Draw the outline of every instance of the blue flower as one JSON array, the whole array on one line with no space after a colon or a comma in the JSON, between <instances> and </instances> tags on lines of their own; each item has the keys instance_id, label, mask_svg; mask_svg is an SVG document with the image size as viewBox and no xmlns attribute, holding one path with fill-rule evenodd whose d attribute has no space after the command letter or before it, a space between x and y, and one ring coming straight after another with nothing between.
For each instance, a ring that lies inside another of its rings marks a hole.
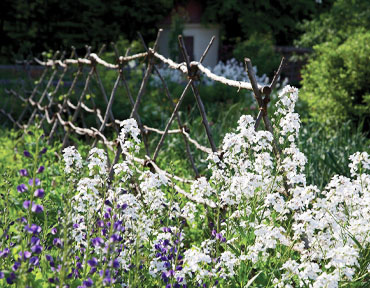
<instances>
[{"instance_id":1,"label":"blue flower","mask_svg":"<svg viewBox=\"0 0 370 288\"><path fill-rule=\"evenodd\" d=\"M38 174L43 172L45 168L44 166L40 166L37 171Z\"/></svg>"},{"instance_id":2,"label":"blue flower","mask_svg":"<svg viewBox=\"0 0 370 288\"><path fill-rule=\"evenodd\" d=\"M40 188L38 189L36 189L34 193L34 196L39 198L43 198L45 194L45 193L44 189Z\"/></svg>"},{"instance_id":3,"label":"blue flower","mask_svg":"<svg viewBox=\"0 0 370 288\"><path fill-rule=\"evenodd\" d=\"M20 171L19 169L19 174L22 176L28 176L28 171L25 169L21 169Z\"/></svg>"},{"instance_id":4,"label":"blue flower","mask_svg":"<svg viewBox=\"0 0 370 288\"><path fill-rule=\"evenodd\" d=\"M98 237L94 238L93 237L92 242L93 246L95 247L99 245L99 246L102 245L100 246L104 245L104 240L102 238Z\"/></svg>"},{"instance_id":5,"label":"blue flower","mask_svg":"<svg viewBox=\"0 0 370 288\"><path fill-rule=\"evenodd\" d=\"M26 192L24 191L28 190L27 186L24 184L19 185L17 187L17 191L21 193Z\"/></svg>"},{"instance_id":6,"label":"blue flower","mask_svg":"<svg viewBox=\"0 0 370 288\"><path fill-rule=\"evenodd\" d=\"M31 224L31 226L27 225L25 226L25 230L30 233L35 234L39 234L42 230L42 228L41 227L36 225L37 224Z\"/></svg>"},{"instance_id":7,"label":"blue flower","mask_svg":"<svg viewBox=\"0 0 370 288\"><path fill-rule=\"evenodd\" d=\"M36 204L33 203L32 206L31 211L36 213L40 213L44 211L44 209L42 205Z\"/></svg>"},{"instance_id":8,"label":"blue flower","mask_svg":"<svg viewBox=\"0 0 370 288\"><path fill-rule=\"evenodd\" d=\"M93 284L94 283L91 278L87 278L89 279L83 281L83 285L86 287L91 287Z\"/></svg>"},{"instance_id":9,"label":"blue flower","mask_svg":"<svg viewBox=\"0 0 370 288\"><path fill-rule=\"evenodd\" d=\"M43 248L41 245L36 245L31 247L31 251L34 253L39 254L42 252Z\"/></svg>"},{"instance_id":10,"label":"blue flower","mask_svg":"<svg viewBox=\"0 0 370 288\"><path fill-rule=\"evenodd\" d=\"M35 266L39 264L39 258L37 256L33 256L35 257L30 258L29 262L30 264Z\"/></svg>"},{"instance_id":11,"label":"blue flower","mask_svg":"<svg viewBox=\"0 0 370 288\"><path fill-rule=\"evenodd\" d=\"M41 182L40 179L36 178L35 181L35 185L38 186L42 183ZM28 184L31 186L33 186L33 178L30 178Z\"/></svg>"},{"instance_id":12,"label":"blue flower","mask_svg":"<svg viewBox=\"0 0 370 288\"><path fill-rule=\"evenodd\" d=\"M23 156L30 158L32 156L30 152L26 150L24 150L23 154L25 155Z\"/></svg>"},{"instance_id":13,"label":"blue flower","mask_svg":"<svg viewBox=\"0 0 370 288\"><path fill-rule=\"evenodd\" d=\"M2 251L0 251L0 257L5 258L8 256L10 251L9 248L6 248Z\"/></svg>"},{"instance_id":14,"label":"blue flower","mask_svg":"<svg viewBox=\"0 0 370 288\"><path fill-rule=\"evenodd\" d=\"M97 266L98 262L97 258L94 257L86 262L88 263L91 267L93 267Z\"/></svg>"},{"instance_id":15,"label":"blue flower","mask_svg":"<svg viewBox=\"0 0 370 288\"><path fill-rule=\"evenodd\" d=\"M112 263L112 266L117 269L118 269L120 265L118 260L116 259L114 259Z\"/></svg>"},{"instance_id":16,"label":"blue flower","mask_svg":"<svg viewBox=\"0 0 370 288\"><path fill-rule=\"evenodd\" d=\"M17 271L18 269L21 265L21 263L17 261L16 261L12 267L13 272L14 271Z\"/></svg>"}]
</instances>

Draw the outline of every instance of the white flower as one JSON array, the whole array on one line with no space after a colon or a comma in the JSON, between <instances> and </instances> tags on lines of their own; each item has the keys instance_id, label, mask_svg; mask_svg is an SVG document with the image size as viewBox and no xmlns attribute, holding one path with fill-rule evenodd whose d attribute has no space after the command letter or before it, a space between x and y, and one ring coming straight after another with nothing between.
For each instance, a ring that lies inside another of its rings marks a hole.
<instances>
[{"instance_id":1,"label":"white flower","mask_svg":"<svg viewBox=\"0 0 370 288\"><path fill-rule=\"evenodd\" d=\"M68 175L69 174L73 172L77 172L80 169L82 168L82 158L81 156L74 146L72 146L65 148L63 151L63 157L65 164L65 171Z\"/></svg>"}]
</instances>

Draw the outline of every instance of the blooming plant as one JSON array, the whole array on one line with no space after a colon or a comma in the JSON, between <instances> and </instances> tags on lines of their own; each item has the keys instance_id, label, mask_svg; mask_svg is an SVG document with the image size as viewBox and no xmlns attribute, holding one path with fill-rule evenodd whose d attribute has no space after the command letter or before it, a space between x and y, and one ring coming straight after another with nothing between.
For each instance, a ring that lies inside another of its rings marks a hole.
<instances>
[{"instance_id":1,"label":"blooming plant","mask_svg":"<svg viewBox=\"0 0 370 288\"><path fill-rule=\"evenodd\" d=\"M189 186L179 183L168 174L164 175L141 165L136 159L141 147L140 132L134 119L123 120L118 142L122 149L124 160L114 165L114 180L110 182L108 159L104 150L95 147L83 158L74 146L63 150L63 169L58 170L53 177L59 177L60 189L48 184L45 172L52 168L41 166L43 158L42 135L37 135L33 150L24 150L23 157L31 162L19 171L18 182L15 186L5 176L4 193L7 198L1 218L0 259L0 286L39 287L301 287L365 287L370 280L370 174L370 156L365 152L357 152L350 157L351 178L335 175L322 192L315 186L307 185L304 170L307 157L296 148L300 125L299 116L294 110L298 95L298 89L287 86L280 91L273 120L274 135L269 132L254 129L255 120L249 115L241 116L236 131L226 134L219 152L210 154L206 160L210 176L197 178ZM56 206L44 201L57 194L60 200Z\"/></svg>"}]
</instances>

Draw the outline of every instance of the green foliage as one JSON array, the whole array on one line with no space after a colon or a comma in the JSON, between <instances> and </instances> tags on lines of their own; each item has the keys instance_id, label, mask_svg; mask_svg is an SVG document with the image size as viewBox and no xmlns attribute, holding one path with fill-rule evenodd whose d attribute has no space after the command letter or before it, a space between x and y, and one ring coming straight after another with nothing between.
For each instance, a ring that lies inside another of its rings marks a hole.
<instances>
[{"instance_id":1,"label":"green foliage","mask_svg":"<svg viewBox=\"0 0 370 288\"><path fill-rule=\"evenodd\" d=\"M329 134L324 124L313 122L303 124L300 134L298 146L301 152L305 154L307 158L307 162L305 172L308 184L315 184L322 190L334 175L342 175L350 177L349 165L349 156L353 154L357 151L363 151L370 152L370 140L361 131L361 127L355 128L352 122L345 122L340 125Z\"/></svg>"},{"instance_id":2,"label":"green foliage","mask_svg":"<svg viewBox=\"0 0 370 288\"><path fill-rule=\"evenodd\" d=\"M299 27L304 33L296 43L297 45L305 47L313 47L314 45L329 41L334 41L344 42L350 35L354 34L359 27L362 27L367 30L370 29L370 7L368 1L358 0L336 0L330 10L321 14L311 21L305 20Z\"/></svg>"},{"instance_id":3,"label":"green foliage","mask_svg":"<svg viewBox=\"0 0 370 288\"><path fill-rule=\"evenodd\" d=\"M170 32L168 45L170 58L172 59L176 59L179 54L178 47L178 35L182 35L184 27L185 21L184 17L178 14L174 14L173 16L172 14L171 32Z\"/></svg>"},{"instance_id":4,"label":"green foliage","mask_svg":"<svg viewBox=\"0 0 370 288\"><path fill-rule=\"evenodd\" d=\"M329 0L325 1L321 4L315 3L315 1L307 0L267 1L252 1L224 0L208 0L206 6L204 17L204 21L210 21L214 23L220 24L224 31L228 41L241 36L247 40L253 33L264 34L271 34L273 38L278 45L289 45L298 36L300 32L297 28L297 24L304 19L311 19L314 15L327 9L333 1Z\"/></svg>"},{"instance_id":5,"label":"green foliage","mask_svg":"<svg viewBox=\"0 0 370 288\"><path fill-rule=\"evenodd\" d=\"M157 23L168 14L173 4L172 0L151 1L147 0L142 1L96 0L85 0L79 1L67 0L63 1L53 0L46 1L40 0L25 1L21 0L6 0L1 2L2 19L1 24L1 56L0 61L4 62L18 58L22 58L48 50L69 49L72 44L82 53L86 44L90 45L95 49L104 43L115 41L121 36L130 40L137 39L137 32L141 32L146 39L155 37Z\"/></svg>"},{"instance_id":6,"label":"green foliage","mask_svg":"<svg viewBox=\"0 0 370 288\"><path fill-rule=\"evenodd\" d=\"M370 32L359 30L351 36L342 44L338 45L341 40L328 42L315 46L315 56L309 62L302 73L303 81L303 88L301 92L302 99L307 102L310 114L315 120L319 121L328 122L330 125L351 119L355 120L357 123L363 121L365 130L369 127L370 122L370 88L368 82L370 75L370 71L368 68L370 64Z\"/></svg>"},{"instance_id":7,"label":"green foliage","mask_svg":"<svg viewBox=\"0 0 370 288\"><path fill-rule=\"evenodd\" d=\"M239 61L243 63L245 57L252 59L254 65L258 67L258 74L262 75L263 74L272 75L279 65L280 60L280 56L274 50L274 44L273 40L271 36L253 33L248 40L239 42L237 43L233 52L234 57ZM270 59L267 62L266 59Z\"/></svg>"}]
</instances>

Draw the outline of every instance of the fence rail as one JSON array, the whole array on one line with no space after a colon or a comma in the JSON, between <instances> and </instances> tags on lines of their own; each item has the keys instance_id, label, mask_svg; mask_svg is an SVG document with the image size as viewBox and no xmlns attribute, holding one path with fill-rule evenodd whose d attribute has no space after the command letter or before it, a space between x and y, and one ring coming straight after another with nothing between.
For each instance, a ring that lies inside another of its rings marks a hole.
<instances>
[{"instance_id":1,"label":"fence rail","mask_svg":"<svg viewBox=\"0 0 370 288\"><path fill-rule=\"evenodd\" d=\"M199 61L189 61L189 57L181 35L179 37L179 46L185 60L183 63L177 63L156 52L157 44L162 30L159 31L153 48L148 48L140 34L139 36L146 51L130 56L119 56L115 45L116 63L109 63L100 57L105 46L96 54L87 49L86 55L82 58L78 58L73 48L70 58L64 59L65 53L56 52L52 58L44 61L35 58L35 62L44 68L39 80L28 98L12 90L5 90L9 95L25 103L25 107L17 120L3 107L0 111L3 116L18 128L25 129L34 122L35 116L40 114L41 126L45 120L51 127L49 134L49 144L52 140L54 135L60 127L64 131L63 148L67 146L72 133L89 136L94 139L92 146L96 146L99 141L107 149L114 151L115 155L114 159L109 159L110 167L109 179L112 180L113 174L113 165L117 163L122 152L120 145L115 141L109 140L104 134L105 128L111 127L117 131L121 121L116 119L113 114L112 107L120 83L125 89L131 109L130 117L135 118L140 129L145 148L145 158L133 158L137 163L148 166L156 172L163 173L172 180L176 190L190 200L199 202L178 186L176 182L193 183L193 179L187 179L174 175L160 168L156 163L157 158L167 136L171 134L181 134L186 148L186 153L196 178L200 176L193 156L192 147L207 154L216 153L222 154L222 150L216 147L209 125L206 112L197 85L197 80L200 72L206 77L222 84L252 91L259 107L259 113L256 121L255 130L259 127L261 120L263 120L265 129L273 133L273 129L267 111L271 91L275 88L284 62L284 57L270 85L263 86L257 83L250 59L245 59L246 69L250 82L236 81L215 74L201 64L213 42L213 36ZM145 89L152 74L156 74L161 81L166 95L173 111L167 122L164 130L144 125L139 114L138 109L145 95ZM191 88L197 104L210 147L205 147L192 138L179 117L179 109L186 93ZM188 81L176 104L173 100L166 83L155 63L157 62L163 63L171 69L179 70L187 77ZM145 58L147 65L136 99L132 95L124 75L123 70L127 62ZM92 102L93 107L87 104L86 96L90 88L92 78L97 82L106 105L105 112L100 109ZM106 92L98 71L98 66L117 71L116 79L109 97ZM56 97L66 74L73 66L77 66L72 83L62 100ZM78 78L83 76L84 67L90 68L85 80L83 89L76 104L72 103L71 96L75 89ZM95 116L98 127L78 127L78 117L83 121L83 113L89 113ZM154 152L150 151L148 143L149 133L155 133L160 135L160 139L156 146ZM279 158L281 152L278 143L275 139L273 145L275 155ZM40 92L41 85L46 79L49 72L50 76L44 89ZM60 72L56 87L52 89L51 84ZM173 120L177 120L178 128L170 130ZM203 203L212 208L216 207L212 201ZM23 120L29 110L31 115L26 122ZM55 69L58 65L64 69Z\"/></svg>"}]
</instances>

